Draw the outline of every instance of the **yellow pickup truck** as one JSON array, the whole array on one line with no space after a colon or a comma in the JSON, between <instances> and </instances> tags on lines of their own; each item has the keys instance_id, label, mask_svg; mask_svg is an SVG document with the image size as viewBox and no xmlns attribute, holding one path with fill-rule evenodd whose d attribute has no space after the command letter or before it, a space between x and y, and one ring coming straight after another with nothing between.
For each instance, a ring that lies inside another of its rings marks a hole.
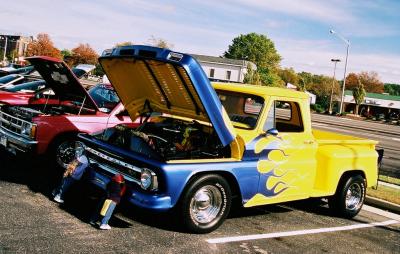
<instances>
[{"instance_id":1,"label":"yellow pickup truck","mask_svg":"<svg viewBox=\"0 0 400 254\"><path fill-rule=\"evenodd\" d=\"M99 60L133 121L140 119L140 125L124 124L96 133L79 135L89 160L95 173L92 182L104 189L114 173L124 174L129 189L127 200L138 207L160 211L175 209L183 225L190 231L200 233L210 232L221 224L229 212L233 199L237 200L245 207L249 207L317 197L328 197L329 207L344 217L352 217L358 214L364 201L366 188L377 184L377 153L374 148L378 142L311 129L309 97L304 93L285 89L239 84L210 83L200 65L189 55L147 46L127 46L118 48L102 56Z\"/></svg>"}]
</instances>

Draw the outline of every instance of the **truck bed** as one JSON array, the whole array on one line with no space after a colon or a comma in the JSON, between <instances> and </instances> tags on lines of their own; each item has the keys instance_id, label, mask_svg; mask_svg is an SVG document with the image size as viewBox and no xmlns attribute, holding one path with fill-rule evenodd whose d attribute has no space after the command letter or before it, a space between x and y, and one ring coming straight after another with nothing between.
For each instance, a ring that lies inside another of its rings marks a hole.
<instances>
[{"instance_id":1,"label":"truck bed","mask_svg":"<svg viewBox=\"0 0 400 254\"><path fill-rule=\"evenodd\" d=\"M312 131L316 141L319 145L332 145L336 144L349 145L371 145L375 146L378 142L377 141L361 138L348 135L345 135L332 132L318 130L314 130Z\"/></svg>"}]
</instances>

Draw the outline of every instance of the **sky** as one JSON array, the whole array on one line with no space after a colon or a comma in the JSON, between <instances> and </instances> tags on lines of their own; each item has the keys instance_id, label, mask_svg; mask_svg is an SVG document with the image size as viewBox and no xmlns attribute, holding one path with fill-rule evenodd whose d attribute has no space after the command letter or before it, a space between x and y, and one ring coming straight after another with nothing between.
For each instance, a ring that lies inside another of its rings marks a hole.
<instances>
[{"instance_id":1,"label":"sky","mask_svg":"<svg viewBox=\"0 0 400 254\"><path fill-rule=\"evenodd\" d=\"M400 84L400 0L332 0L328 1L312 0L197 0L177 1L159 0L148 1L144 0L70 0L66 1L56 0L24 0L12 1L0 0L1 5L0 12L0 34L15 34L29 36L44 32L50 35L56 47L63 49L72 49L80 43L88 43L99 53L119 42L131 41L137 44L148 44L151 37L162 38L173 44L173 51L218 56L222 56L236 36L253 32L263 34L273 41L278 52L283 58L281 66L286 68L293 67L297 72L306 71L316 74L333 75L333 67L332 58L342 59L337 66L337 79L343 79L346 51L346 43L339 38L338 34L350 42L347 72L376 71L383 82ZM336 35L330 33L331 28L336 31Z\"/></svg>"}]
</instances>

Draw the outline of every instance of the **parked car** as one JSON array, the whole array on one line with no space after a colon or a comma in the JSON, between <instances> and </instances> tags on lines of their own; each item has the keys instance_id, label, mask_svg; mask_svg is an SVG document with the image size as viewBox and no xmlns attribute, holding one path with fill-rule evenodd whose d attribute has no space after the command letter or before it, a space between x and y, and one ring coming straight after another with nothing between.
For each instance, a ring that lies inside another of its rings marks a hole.
<instances>
[{"instance_id":1,"label":"parked car","mask_svg":"<svg viewBox=\"0 0 400 254\"><path fill-rule=\"evenodd\" d=\"M7 87L12 87L12 86L28 82L34 81L41 80L41 77L30 76L28 75L14 74L10 74L6 76L0 78L0 89Z\"/></svg>"},{"instance_id":2,"label":"parked car","mask_svg":"<svg viewBox=\"0 0 400 254\"><path fill-rule=\"evenodd\" d=\"M37 79L37 80L24 83L20 84L9 84L5 86L0 86L0 105L19 105L38 104L42 104L53 97L54 93L49 86L46 86L46 81L42 80ZM84 69L76 67L71 70L74 75L78 78L81 78L94 68L92 64L92 69L88 68ZM56 99L53 103L59 103ZM41 77L39 74L37 76Z\"/></svg>"},{"instance_id":3,"label":"parked car","mask_svg":"<svg viewBox=\"0 0 400 254\"><path fill-rule=\"evenodd\" d=\"M10 67L6 67L0 68L0 77L5 76L11 74L16 74L27 75L32 73L35 71L33 66L29 65L31 66L26 66L18 68Z\"/></svg>"},{"instance_id":4,"label":"parked car","mask_svg":"<svg viewBox=\"0 0 400 254\"><path fill-rule=\"evenodd\" d=\"M2 105L0 112L0 144L12 153L30 153L36 155L48 154L50 159L57 162L61 167L65 167L74 158L75 152L76 135L81 132L88 133L98 131L117 124L130 122L129 116L123 115L124 107L119 101L118 96L105 96L113 92L110 85L103 85L93 88L94 98L84 89L76 77L64 62L53 58L45 57L33 57L28 59L46 82L43 84L54 92L54 96L49 100L45 99L39 104L17 105Z\"/></svg>"},{"instance_id":5,"label":"parked car","mask_svg":"<svg viewBox=\"0 0 400 254\"><path fill-rule=\"evenodd\" d=\"M127 200L138 207L158 211L174 210L178 213L177 217L188 231L199 233L206 233L218 228L227 216L235 198L244 207L272 204L315 197L328 197L330 208L343 217L355 217L363 205L366 188L377 184L377 153L374 148L377 142L323 131L312 130L308 94L285 89L238 84L213 84L214 89L198 62L189 55L149 46L126 46L117 48L101 57L99 61L122 101L132 120L141 119L140 127L124 124L118 125L93 134L78 134L80 140L95 173L92 182L103 189L116 172L124 175L129 190ZM285 105L284 114L276 114L278 104Z\"/></svg>"}]
</instances>

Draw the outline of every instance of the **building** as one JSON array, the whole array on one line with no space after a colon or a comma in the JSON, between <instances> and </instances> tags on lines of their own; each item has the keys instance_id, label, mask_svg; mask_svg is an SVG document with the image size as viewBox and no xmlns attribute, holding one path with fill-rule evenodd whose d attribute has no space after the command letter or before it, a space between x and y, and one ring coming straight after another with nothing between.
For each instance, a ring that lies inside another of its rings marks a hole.
<instances>
[{"instance_id":1,"label":"building","mask_svg":"<svg viewBox=\"0 0 400 254\"><path fill-rule=\"evenodd\" d=\"M9 59L10 60L18 60L18 58L25 55L27 50L28 44L33 41L33 37L31 36L27 37L18 35L0 35L0 61Z\"/></svg>"},{"instance_id":2,"label":"building","mask_svg":"<svg viewBox=\"0 0 400 254\"><path fill-rule=\"evenodd\" d=\"M241 60L231 59L220 57L209 56L203 55L191 54L200 64L210 80L212 81L231 82L242 83L248 67L250 65L253 70L257 68L255 64L249 61Z\"/></svg>"},{"instance_id":3,"label":"building","mask_svg":"<svg viewBox=\"0 0 400 254\"><path fill-rule=\"evenodd\" d=\"M368 115L387 114L393 111L400 112L400 96L394 96L387 94L370 93L366 93L363 103L359 106L359 114L367 116ZM355 113L355 101L353 96L352 91L346 89L344 99L344 106L345 112L350 112Z\"/></svg>"}]
</instances>

